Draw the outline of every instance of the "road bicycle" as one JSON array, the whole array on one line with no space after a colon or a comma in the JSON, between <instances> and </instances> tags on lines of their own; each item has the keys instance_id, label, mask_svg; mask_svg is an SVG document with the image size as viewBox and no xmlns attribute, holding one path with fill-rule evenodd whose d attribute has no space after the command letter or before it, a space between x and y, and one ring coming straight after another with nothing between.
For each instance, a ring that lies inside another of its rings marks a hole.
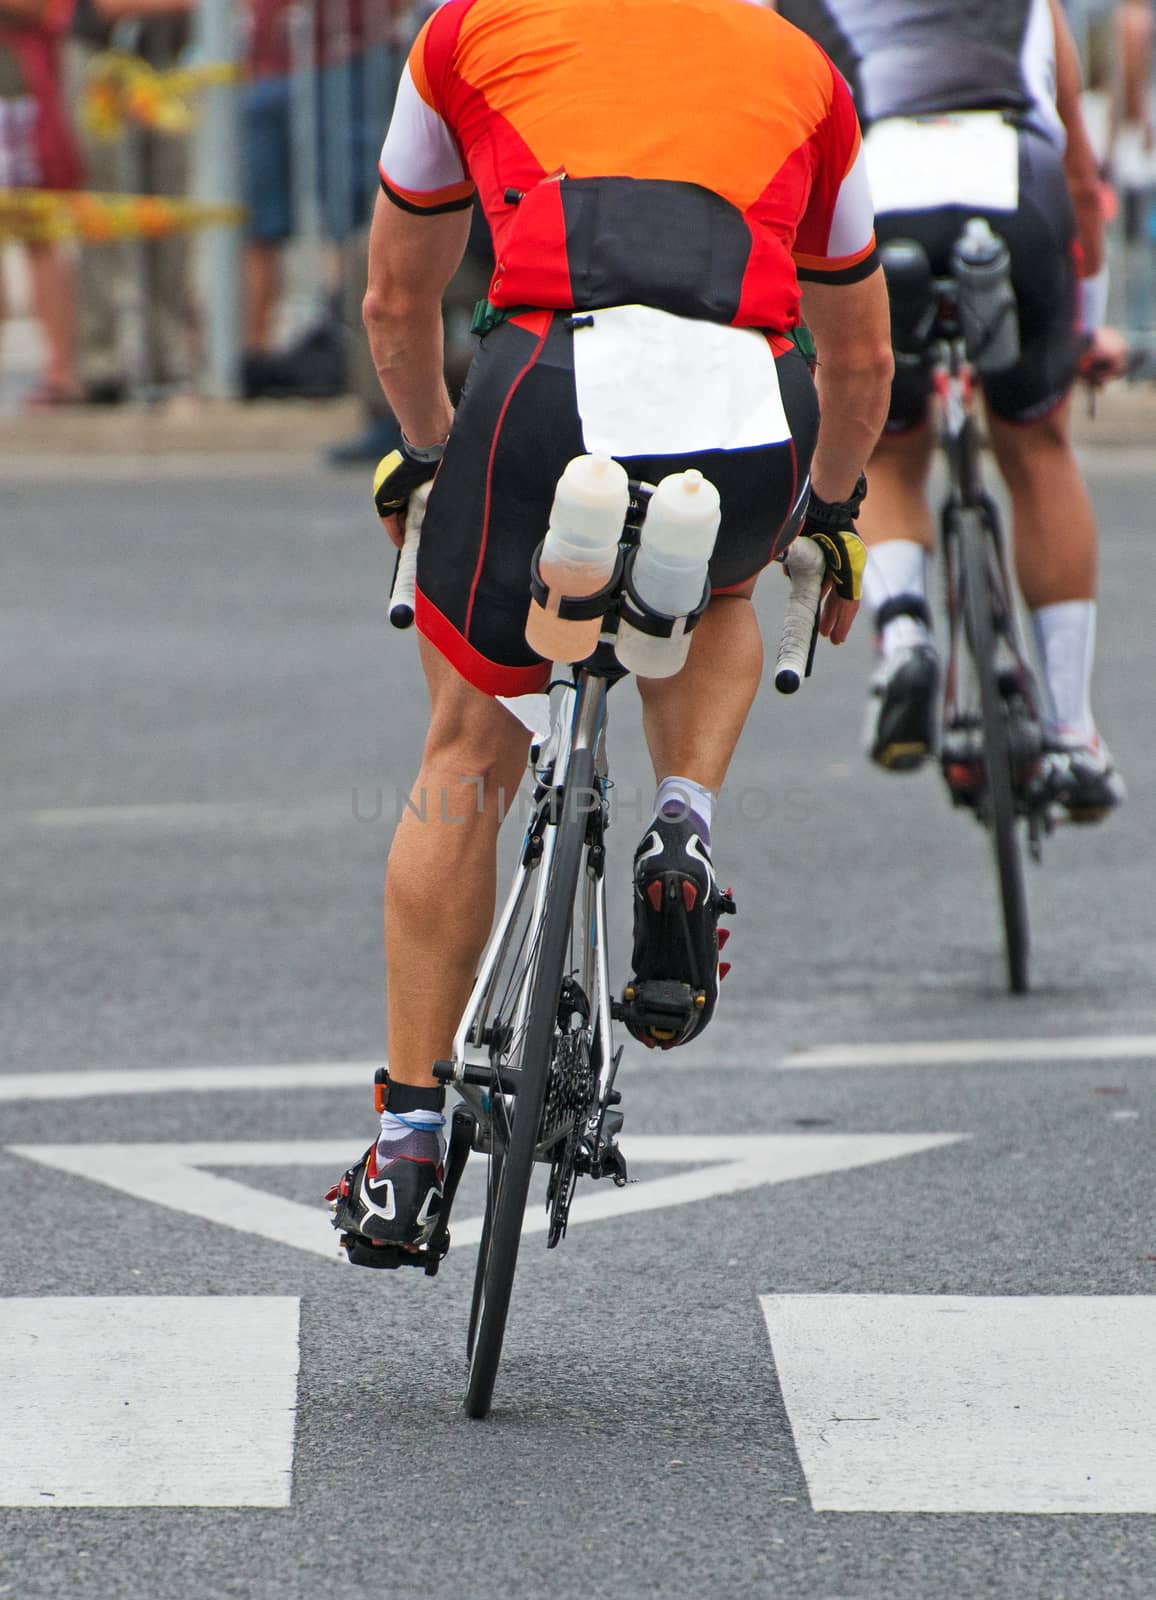
<instances>
[{"instance_id":1,"label":"road bicycle","mask_svg":"<svg viewBox=\"0 0 1156 1600\"><path fill-rule=\"evenodd\" d=\"M617 999L611 986L605 886L610 780L606 740L608 691L624 673L613 654L614 606L629 553L636 544L652 487L633 481L616 574L600 597L562 603L563 616L607 616L596 654L550 686L550 732L531 746L532 801L512 885L482 958L448 1061L434 1062L434 1076L459 1094L448 1141L443 1204L435 1232L421 1253L378 1247L369 1265L422 1267L433 1276L449 1247L449 1221L454 1197L470 1152L485 1156L486 1202L467 1335L468 1377L464 1409L475 1419L488 1415L500 1358L534 1166L546 1169L547 1249L564 1239L577 1184L583 1178L627 1182L626 1164L617 1139L623 1121L616 1078L623 1049L615 1046L615 1026L627 1013L648 1026L680 1025L694 999L689 985L670 982L629 988ZM825 560L814 541L799 538L787 554L791 584L775 679L780 692L793 693L810 670ZM412 618L416 541L406 534L390 610L404 623Z\"/></svg>"},{"instance_id":2,"label":"road bicycle","mask_svg":"<svg viewBox=\"0 0 1156 1600\"><path fill-rule=\"evenodd\" d=\"M880 248L891 295L896 361L929 367L939 402L938 444L947 468L948 490L939 516L948 643L940 740L940 764L953 804L969 810L990 833L998 881L1009 989L1019 995L1029 989L1030 929L1021 844L1021 829L1033 862L1041 861L1042 840L1051 827L1051 797L1048 790L1040 691L1022 641L1000 517L982 482L980 432L973 404L976 368L982 368L984 343L994 330L973 331L970 349L961 318L959 282L953 277L934 278L926 252L917 241L895 239ZM1002 313L1016 315L1013 301Z\"/></svg>"}]
</instances>

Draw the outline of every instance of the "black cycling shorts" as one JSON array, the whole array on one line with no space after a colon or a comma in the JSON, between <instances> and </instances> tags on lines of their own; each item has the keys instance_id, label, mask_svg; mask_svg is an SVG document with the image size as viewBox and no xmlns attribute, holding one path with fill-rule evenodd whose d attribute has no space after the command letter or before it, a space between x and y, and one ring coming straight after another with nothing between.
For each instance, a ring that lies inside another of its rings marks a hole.
<instances>
[{"instance_id":1,"label":"black cycling shorts","mask_svg":"<svg viewBox=\"0 0 1156 1600\"><path fill-rule=\"evenodd\" d=\"M536 691L547 683L550 669L525 643L531 557L545 534L556 484L569 460L585 451L576 398L570 313L544 311L522 314L488 333L474 358L457 410L451 436L427 506L418 559L416 624L467 681L491 695L514 695ZM721 495L722 519L709 573L715 592L740 586L778 556L789 539L788 516L806 479L818 429L818 404L808 364L789 341L775 338L777 372L791 439L783 443L734 451L712 450L679 456L619 457L630 478L656 483L667 474L695 467L714 483Z\"/></svg>"},{"instance_id":2,"label":"black cycling shorts","mask_svg":"<svg viewBox=\"0 0 1156 1600\"><path fill-rule=\"evenodd\" d=\"M936 275L949 275L951 249L970 216L983 215L1008 244L1019 318L1021 352L1019 361L1009 370L983 378L984 393L994 413L1007 422L1025 424L1042 418L1065 398L1075 379L1079 356L1076 296L1075 220L1060 154L1045 137L1028 129L1019 131L1019 207L1014 213L953 206L915 212L886 212L875 219L878 244L902 237L922 243ZM923 421L931 389L930 372L905 367L896 371L887 426L889 432L904 432Z\"/></svg>"}]
</instances>

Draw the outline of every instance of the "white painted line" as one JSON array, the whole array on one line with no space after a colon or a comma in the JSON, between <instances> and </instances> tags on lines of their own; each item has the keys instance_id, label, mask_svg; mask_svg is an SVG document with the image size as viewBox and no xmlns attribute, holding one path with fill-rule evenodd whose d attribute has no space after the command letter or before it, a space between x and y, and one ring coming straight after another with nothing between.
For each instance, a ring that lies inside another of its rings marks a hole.
<instances>
[{"instance_id":1,"label":"white painted line","mask_svg":"<svg viewBox=\"0 0 1156 1600\"><path fill-rule=\"evenodd\" d=\"M157 1069L97 1069L79 1072L43 1072L0 1075L0 1101L52 1101L99 1097L180 1093L220 1093L254 1091L301 1090L359 1087L370 1095L377 1062L294 1063L281 1065L194 1066Z\"/></svg>"},{"instance_id":2,"label":"white painted line","mask_svg":"<svg viewBox=\"0 0 1156 1600\"><path fill-rule=\"evenodd\" d=\"M910 1513L1156 1513L1156 1297L769 1295L760 1299L795 1441L815 1511Z\"/></svg>"},{"instance_id":3,"label":"white painted line","mask_svg":"<svg viewBox=\"0 0 1156 1600\"><path fill-rule=\"evenodd\" d=\"M307 1205L265 1192L202 1169L295 1166L320 1168L334 1179L361 1153L362 1142L343 1140L166 1144L146 1143L7 1147L13 1154L80 1179L97 1182L134 1198L337 1261L337 1243L325 1204ZM901 1158L957 1142L965 1135L936 1133L899 1135L623 1136L622 1146L629 1164L687 1164L683 1173L617 1189L610 1185L580 1185L570 1222L605 1220ZM455 1248L479 1242L482 1217L459 1218L450 1225ZM544 1231L544 1209L535 1207L526 1216L524 1232Z\"/></svg>"},{"instance_id":4,"label":"white painted line","mask_svg":"<svg viewBox=\"0 0 1156 1600\"><path fill-rule=\"evenodd\" d=\"M1030 1062L1136 1060L1141 1058L1156 1061L1156 1034L1136 1035L1046 1038L1012 1038L838 1045L805 1050L788 1055L778 1064L785 1069L816 1069L943 1066L965 1064L1000 1064Z\"/></svg>"},{"instance_id":5,"label":"white painted line","mask_svg":"<svg viewBox=\"0 0 1156 1600\"><path fill-rule=\"evenodd\" d=\"M818 1047L761 1063L748 1050L738 1050L725 1057L660 1064L664 1073L677 1069L713 1075L726 1070L750 1070L760 1066L787 1070L892 1067L920 1067L1048 1061L1156 1060L1156 1035L905 1042ZM310 1090L371 1085L374 1070L383 1062L345 1062L340 1062L35 1072L0 1074L0 1101L51 1101L144 1094L242 1092L272 1090ZM628 1063L633 1068L658 1065L640 1053Z\"/></svg>"},{"instance_id":6,"label":"white painted line","mask_svg":"<svg viewBox=\"0 0 1156 1600\"><path fill-rule=\"evenodd\" d=\"M250 833L277 836L298 831L303 827L353 820L353 791L348 794L304 801L294 805L272 802L199 802L131 803L86 807L43 808L3 813L0 822L53 829L124 827L164 827L184 829L243 828Z\"/></svg>"},{"instance_id":7,"label":"white painted line","mask_svg":"<svg viewBox=\"0 0 1156 1600\"><path fill-rule=\"evenodd\" d=\"M297 1376L299 1303L295 1298L216 1297L16 1298L0 1300L0 1507L142 1506L283 1507L290 1505Z\"/></svg>"}]
</instances>

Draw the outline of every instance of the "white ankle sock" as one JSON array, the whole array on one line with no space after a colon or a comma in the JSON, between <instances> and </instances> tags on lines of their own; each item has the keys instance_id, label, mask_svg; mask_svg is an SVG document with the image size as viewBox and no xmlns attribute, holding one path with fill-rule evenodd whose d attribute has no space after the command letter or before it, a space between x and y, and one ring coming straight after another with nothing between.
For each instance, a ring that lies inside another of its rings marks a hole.
<instances>
[{"instance_id":1,"label":"white ankle sock","mask_svg":"<svg viewBox=\"0 0 1156 1600\"><path fill-rule=\"evenodd\" d=\"M863 582L863 598L873 614L888 600L903 595L914 595L926 601L927 585L927 553L921 544L911 540L893 539L870 546ZM898 615L882 629L881 644L885 654L901 647L926 642L929 636L927 628L919 619Z\"/></svg>"},{"instance_id":2,"label":"white ankle sock","mask_svg":"<svg viewBox=\"0 0 1156 1600\"><path fill-rule=\"evenodd\" d=\"M655 816L664 814L680 820L692 813L699 821L705 834L704 843L709 844L713 817L714 797L713 792L688 779L678 776L669 776L661 781L657 789L655 801Z\"/></svg>"},{"instance_id":3,"label":"white ankle sock","mask_svg":"<svg viewBox=\"0 0 1156 1600\"><path fill-rule=\"evenodd\" d=\"M443 1113L431 1110L415 1110L398 1115L386 1110L381 1113L381 1131L378 1142L384 1160L388 1152L388 1145L402 1141L412 1132L433 1130L438 1133L442 1154L445 1154L446 1142L444 1131L445 1118Z\"/></svg>"},{"instance_id":4,"label":"white ankle sock","mask_svg":"<svg viewBox=\"0 0 1156 1600\"><path fill-rule=\"evenodd\" d=\"M1096 603L1090 600L1076 600L1044 606L1032 612L1032 622L1043 676L1055 725L1052 731L1083 740L1090 740L1096 734L1090 701L1090 692L1095 643Z\"/></svg>"}]
</instances>

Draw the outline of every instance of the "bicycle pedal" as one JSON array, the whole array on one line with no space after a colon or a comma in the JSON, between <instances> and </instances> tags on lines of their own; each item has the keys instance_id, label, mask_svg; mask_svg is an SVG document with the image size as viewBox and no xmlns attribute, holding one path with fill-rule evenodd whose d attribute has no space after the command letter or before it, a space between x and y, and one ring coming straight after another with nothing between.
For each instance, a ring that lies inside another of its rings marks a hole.
<instances>
[{"instance_id":1,"label":"bicycle pedal","mask_svg":"<svg viewBox=\"0 0 1156 1600\"><path fill-rule=\"evenodd\" d=\"M343 1250L350 1264L377 1269L393 1270L404 1266L420 1268L429 1276L436 1275L441 1262L449 1248L450 1240L447 1232L436 1249L426 1247L414 1250L395 1244L378 1244L367 1242L362 1235L347 1232L339 1235L339 1248Z\"/></svg>"},{"instance_id":2,"label":"bicycle pedal","mask_svg":"<svg viewBox=\"0 0 1156 1600\"><path fill-rule=\"evenodd\" d=\"M678 980L650 979L633 981L624 988L622 1001L612 1007L612 1015L625 1023L634 1036L650 1047L670 1048L684 1038L696 1015L705 1005L707 999L703 990L694 991L689 984Z\"/></svg>"}]
</instances>

